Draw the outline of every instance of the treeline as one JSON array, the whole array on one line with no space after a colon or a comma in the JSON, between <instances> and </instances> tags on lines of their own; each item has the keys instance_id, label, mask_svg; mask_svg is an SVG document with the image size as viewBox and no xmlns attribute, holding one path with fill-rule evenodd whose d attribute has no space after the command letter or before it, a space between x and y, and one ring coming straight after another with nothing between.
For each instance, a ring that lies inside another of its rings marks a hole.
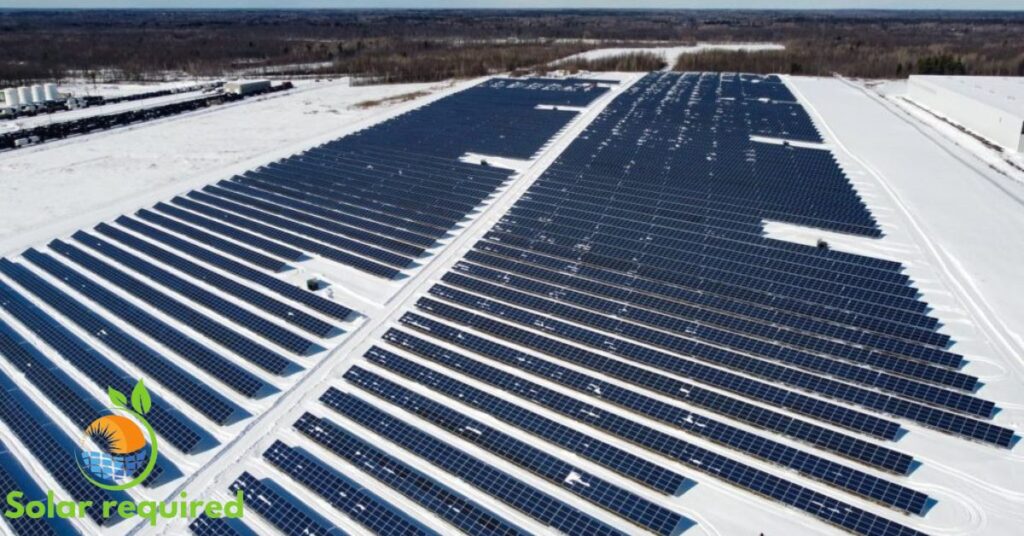
<instances>
[{"instance_id":1,"label":"treeline","mask_svg":"<svg viewBox=\"0 0 1024 536\"><path fill-rule=\"evenodd\" d=\"M321 72L345 73L353 76L357 84L437 81L452 78L474 77L500 72L510 72L546 64L588 49L579 43L546 42L536 43L450 42L394 40L387 46L365 51L361 54L337 59L328 67L320 68Z\"/></svg>"},{"instance_id":2,"label":"treeline","mask_svg":"<svg viewBox=\"0 0 1024 536\"><path fill-rule=\"evenodd\" d=\"M851 76L894 77L937 69L970 74L1020 74L1024 67L1024 13L1019 12L753 11L616 11L486 10L397 11L315 10L306 11L92 10L58 11L0 11L0 86L70 78L102 80L156 80L186 76L230 76L234 74L356 74L365 80L422 81L533 67L588 49L656 41L663 45L702 42L777 42L787 46L782 52L746 53L712 52L681 58L677 68L793 72L815 74L838 72Z\"/></svg>"},{"instance_id":3,"label":"treeline","mask_svg":"<svg viewBox=\"0 0 1024 536\"><path fill-rule=\"evenodd\" d=\"M917 51L905 49L893 50L880 47L872 47L856 55L809 48L788 48L783 51L706 51L694 54L682 54L673 66L676 71L728 71L762 73L781 73L801 75L828 76L837 73L845 76L871 78L900 78L915 74L1024 76L1024 54L999 59L982 56L976 53L957 56L950 54L930 54L929 50Z\"/></svg>"},{"instance_id":4,"label":"treeline","mask_svg":"<svg viewBox=\"0 0 1024 536\"><path fill-rule=\"evenodd\" d=\"M904 20L884 22L865 22L857 26L839 25L832 27L819 23L802 29L809 37L790 37L777 40L784 45L786 50L754 51L710 51L680 56L674 65L675 70L703 70L781 73L827 76L836 73L852 77L879 78L900 78L915 74L952 74L1010 76L1024 76L1024 27L1018 19L1008 18L1002 21L989 23L929 23Z\"/></svg>"},{"instance_id":5,"label":"treeline","mask_svg":"<svg viewBox=\"0 0 1024 536\"><path fill-rule=\"evenodd\" d=\"M633 52L596 58L574 57L564 61L558 62L553 66L572 72L584 70L589 71L608 71L641 72L660 70L668 65L662 56L648 52Z\"/></svg>"}]
</instances>

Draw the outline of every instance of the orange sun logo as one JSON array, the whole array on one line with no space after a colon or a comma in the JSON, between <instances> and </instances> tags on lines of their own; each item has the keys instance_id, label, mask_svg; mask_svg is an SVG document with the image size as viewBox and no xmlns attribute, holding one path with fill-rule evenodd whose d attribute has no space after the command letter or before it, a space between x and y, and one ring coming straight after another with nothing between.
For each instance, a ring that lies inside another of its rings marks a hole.
<instances>
[{"instance_id":1,"label":"orange sun logo","mask_svg":"<svg viewBox=\"0 0 1024 536\"><path fill-rule=\"evenodd\" d=\"M135 453L146 446L145 436L139 426L129 418L119 415L107 415L94 420L85 431L86 435L95 442L98 447L108 454L117 454L121 455Z\"/></svg>"},{"instance_id":2,"label":"orange sun logo","mask_svg":"<svg viewBox=\"0 0 1024 536\"><path fill-rule=\"evenodd\" d=\"M80 471L88 481L100 488L115 491L128 489L144 481L153 470L157 457L157 439L154 431L144 416L151 410L151 400L147 390L140 379L132 390L130 404L127 396L111 387L107 388L111 403L110 414L102 416L91 422L82 435L76 458Z\"/></svg>"}]
</instances>

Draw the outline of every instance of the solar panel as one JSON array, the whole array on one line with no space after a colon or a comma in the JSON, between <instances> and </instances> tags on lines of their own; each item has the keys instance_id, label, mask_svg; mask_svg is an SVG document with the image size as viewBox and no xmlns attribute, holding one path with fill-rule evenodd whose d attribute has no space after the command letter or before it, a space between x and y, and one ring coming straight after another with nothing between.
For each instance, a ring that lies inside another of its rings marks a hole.
<instances>
[{"instance_id":1,"label":"solar panel","mask_svg":"<svg viewBox=\"0 0 1024 536\"><path fill-rule=\"evenodd\" d=\"M342 305L297 287L212 251L195 245L133 219L122 217L117 220L118 224L176 249L191 256L251 281L282 296L308 306L313 309L341 320L346 320L353 314L352 310Z\"/></svg>"},{"instance_id":2,"label":"solar panel","mask_svg":"<svg viewBox=\"0 0 1024 536\"><path fill-rule=\"evenodd\" d=\"M325 465L306 455L279 442L275 442L264 454L265 459L298 481L308 486L338 509L376 534L406 534L426 535L434 532L411 522L398 510L362 489L357 487Z\"/></svg>"},{"instance_id":3,"label":"solar panel","mask_svg":"<svg viewBox=\"0 0 1024 536\"><path fill-rule=\"evenodd\" d=\"M214 234L208 233L148 210L141 210L136 213L137 217L191 239L214 248L219 251L227 253L252 264L274 272L285 271L293 267L280 260L240 245L238 242L224 239ZM141 223L123 216L118 218L118 223L129 221L141 225ZM191 244L185 240L181 242ZM167 235L179 239L173 235Z\"/></svg>"},{"instance_id":4,"label":"solar panel","mask_svg":"<svg viewBox=\"0 0 1024 536\"><path fill-rule=\"evenodd\" d=\"M203 192L236 202L241 205L257 208L268 213L275 214L310 225L310 229L316 229L355 239L363 243L372 244L405 256L414 257L421 255L425 248L378 234L381 229L370 231L365 230L347 223L338 223L346 219L340 215L330 215L326 218L318 214L314 214L315 208L311 211L309 207L304 207L304 210L298 210L279 204L266 202L254 196L242 195L232 189L215 186L208 186L203 188ZM382 254L379 258L384 259L398 258Z\"/></svg>"},{"instance_id":5,"label":"solar panel","mask_svg":"<svg viewBox=\"0 0 1024 536\"><path fill-rule=\"evenodd\" d=\"M570 361L605 376L622 380L651 392L679 400L757 427L791 437L816 447L897 474L907 474L913 461L911 457L876 444L793 418L766 408L733 398L611 359L587 359L582 355L580 360ZM650 414L658 420L669 420L674 426L692 425L689 412L669 411L666 404L607 383L594 376L577 373L570 369L412 313L408 313L400 319L405 324L439 339L471 351L477 356L518 368L584 392L588 395L612 401L644 414ZM442 348L400 330L391 329L382 337L389 342L428 359L448 355ZM701 432L712 432L714 427L699 427ZM673 415L686 415L674 420Z\"/></svg>"},{"instance_id":6,"label":"solar panel","mask_svg":"<svg viewBox=\"0 0 1024 536\"><path fill-rule=\"evenodd\" d=\"M920 514L927 503L927 495L884 480L871 475L730 427L723 427L714 421L685 411L676 411L674 425L696 435L785 467L853 493L870 498L891 507ZM579 401L518 377L478 363L461 355L439 349L428 359L542 406L582 422L607 420L617 422L620 434L625 440L636 443L639 437L657 437L659 432L626 419L612 415L595 406ZM393 355L382 355L379 350L377 354L366 356L375 363L433 386L443 385L448 396L475 406L474 401L491 398L490 406L501 406L500 401L494 397L443 376L430 374L430 370ZM672 444L675 440L663 434L658 444ZM520 426L530 423L525 417L512 423ZM401 389L391 387L391 396L400 396ZM606 430L615 426L608 424L597 427Z\"/></svg>"},{"instance_id":7,"label":"solar panel","mask_svg":"<svg viewBox=\"0 0 1024 536\"><path fill-rule=\"evenodd\" d=\"M334 333L335 329L332 325L302 311L263 294L220 274L153 244L106 224L101 224L96 227L97 231L158 260L209 285L226 292L249 303L258 308L319 337L325 337ZM75 238L78 241L80 235L76 233ZM88 242L82 241L88 246Z\"/></svg>"},{"instance_id":8,"label":"solar panel","mask_svg":"<svg viewBox=\"0 0 1024 536\"><path fill-rule=\"evenodd\" d=\"M229 212L221 210L181 197L176 197L171 201L177 205L191 210L229 223L240 228L253 231L281 242L327 258L385 278L392 278L398 275L399 270L367 259L322 243L292 234L271 226L241 217ZM280 222L288 227L293 226L284 222ZM405 262L402 267L409 263Z\"/></svg>"},{"instance_id":9,"label":"solar panel","mask_svg":"<svg viewBox=\"0 0 1024 536\"><path fill-rule=\"evenodd\" d=\"M312 516L299 506L301 502L283 491L270 486L246 472L239 476L229 487L230 492L242 491L244 504L262 517L284 534L291 536L333 536L344 532L322 520Z\"/></svg>"},{"instance_id":10,"label":"solar panel","mask_svg":"<svg viewBox=\"0 0 1024 536\"><path fill-rule=\"evenodd\" d=\"M527 484L395 418L352 396L331 388L321 396L321 401L344 416L461 479L484 492L493 496L534 519L557 530L567 533L602 535L623 535L623 533Z\"/></svg>"},{"instance_id":11,"label":"solar panel","mask_svg":"<svg viewBox=\"0 0 1024 536\"><path fill-rule=\"evenodd\" d=\"M898 424L835 404L815 399L784 389L691 360L677 354L669 354L590 331L562 322L523 311L517 310L516 315L531 318L523 324L544 329L554 336L580 342L620 355L629 361L649 365L679 377L692 379L742 395L790 409L794 412L883 439L894 440L899 430ZM444 318L557 357L564 357L579 353L597 355L548 336L543 336L427 298L422 298L415 303L418 308ZM485 309L489 314L503 307L492 302Z\"/></svg>"},{"instance_id":12,"label":"solar panel","mask_svg":"<svg viewBox=\"0 0 1024 536\"><path fill-rule=\"evenodd\" d=\"M227 519L220 517L216 518L212 518L203 513L197 517L190 523L189 528L192 533L196 536L244 536L246 534L235 528Z\"/></svg>"},{"instance_id":13,"label":"solar panel","mask_svg":"<svg viewBox=\"0 0 1024 536\"><path fill-rule=\"evenodd\" d=\"M392 456L327 421L306 413L293 425L297 430L368 474L417 503L468 534L499 535L508 536L525 533L511 524L442 484ZM278 441L263 456L272 460L284 457L299 457L308 465L320 465L321 463Z\"/></svg>"},{"instance_id":14,"label":"solar panel","mask_svg":"<svg viewBox=\"0 0 1024 536\"><path fill-rule=\"evenodd\" d=\"M992 424L876 393L858 389L852 386L735 354L730 354L709 346L698 352L692 344L669 345L670 335L633 325L618 327L621 323L613 319L594 319L593 315L576 313L572 317L573 321L588 325L597 325L612 333L620 333L631 336L638 332L647 333L650 338L644 341L673 348L676 356L695 355L704 360L746 372L773 381L820 393L826 396L905 418L926 426L983 441L1004 444L1012 438L1012 431ZM645 362L677 374L690 374L692 370L700 368L667 354L546 317L491 301L456 292L435 285L430 292L465 305L529 326L539 326L546 332L596 348L607 350L633 360L646 356ZM847 413L846 421L835 423L865 432L865 425L878 426L880 419L840 407L840 413ZM422 308L452 311L464 321L478 318L424 298L416 304ZM484 319L483 323L501 331L503 337L518 336L525 332L493 324ZM835 422L838 416L835 412L820 411L827 403L815 402L812 410Z\"/></svg>"},{"instance_id":15,"label":"solar panel","mask_svg":"<svg viewBox=\"0 0 1024 536\"><path fill-rule=\"evenodd\" d=\"M31 292L110 348L180 397L196 410L219 424L225 424L244 414L221 396L116 326L22 266L5 259L0 259L0 271ZM27 250L24 255L28 259L65 283L77 289L92 289L92 284L51 257L34 250ZM107 385L121 385L123 381Z\"/></svg>"},{"instance_id":16,"label":"solar panel","mask_svg":"<svg viewBox=\"0 0 1024 536\"><path fill-rule=\"evenodd\" d=\"M690 320L713 327L801 348L807 351L900 374L970 391L977 386L977 377L905 359L898 359L887 348L863 347L863 341L845 339L841 342L837 340L843 334L829 328L828 333L808 334L799 328L781 327L776 324L718 311L712 308L669 299L560 273L550 271L473 251L465 258L482 264L459 262L455 267L456 271L481 279L539 295L555 295L569 302L599 311L609 310L631 312L639 306L641 314L648 311L667 317L664 321L654 318L647 322L651 325L666 325L671 319ZM925 356L926 346L919 346L920 351L912 351L914 355Z\"/></svg>"},{"instance_id":17,"label":"solar panel","mask_svg":"<svg viewBox=\"0 0 1024 536\"><path fill-rule=\"evenodd\" d=\"M189 198L223 210L209 213L223 215L240 214L254 221L268 224L308 238L298 239L290 239L292 243L300 244L304 247L310 244L319 244L319 248L327 251L337 248L337 255L344 255L343 250L399 268L406 268L412 260L410 256L396 254L307 225L294 222L297 215L282 209L277 211L285 213L288 217L278 217L265 210L255 210L244 205L198 191L194 191L187 194ZM201 209L204 207L193 205L192 208ZM231 215L227 219L238 221ZM257 204L254 199L250 204Z\"/></svg>"},{"instance_id":18,"label":"solar panel","mask_svg":"<svg viewBox=\"0 0 1024 536\"><path fill-rule=\"evenodd\" d=\"M410 231L424 237L435 239L444 236L446 228L450 227L455 223L450 221L443 226L433 225L429 222L443 223L420 214L417 218L410 217L399 209L385 205L376 205L370 202L360 202L358 198L337 196L333 197L325 191L303 188L298 184L282 180L270 181L258 174L237 176L221 184L225 187L245 188L252 192L267 192L268 199L271 194L284 198L296 199L300 202L351 215ZM420 243L426 247L431 244Z\"/></svg>"},{"instance_id":19,"label":"solar panel","mask_svg":"<svg viewBox=\"0 0 1024 536\"><path fill-rule=\"evenodd\" d=\"M17 477L26 472L4 444L0 441L0 493L6 498L10 492L22 492L24 501L38 501L45 502L46 498L45 492L29 479ZM34 518L24 515L16 518L4 516L4 520L12 534L19 536L55 536L71 532L70 527L63 527L65 531L59 532L52 524L61 522L57 520L51 520L44 518Z\"/></svg>"},{"instance_id":20,"label":"solar panel","mask_svg":"<svg viewBox=\"0 0 1024 536\"><path fill-rule=\"evenodd\" d=\"M129 394L136 380L114 365L98 352L9 286L0 281L0 306L14 318L52 348L80 372L86 375L102 391L110 386ZM187 454L199 445L201 438L196 426L182 415L169 410L171 406L164 401L156 389L150 387L150 396L154 404L147 418L163 439Z\"/></svg>"},{"instance_id":21,"label":"solar panel","mask_svg":"<svg viewBox=\"0 0 1024 536\"><path fill-rule=\"evenodd\" d=\"M95 399L83 397L73 380L7 324L0 319L0 354L13 365L80 429L85 430L97 416L103 414L105 407ZM160 460L145 482L147 486L155 482L155 478L169 467L167 460ZM8 300L0 283L0 302ZM6 303L0 303L6 309Z\"/></svg>"},{"instance_id":22,"label":"solar panel","mask_svg":"<svg viewBox=\"0 0 1024 536\"><path fill-rule=\"evenodd\" d=\"M262 380L182 332L104 288L77 274L75 288L96 301L127 322L173 350L181 356L246 396L255 397L267 386ZM238 351L247 351L255 347L240 336L192 308L179 302L73 246L55 240L48 246L71 260L106 280L122 288L160 310L173 316L189 326ZM269 354L270 369L283 370L285 365L278 361L276 354ZM26 258L33 262L41 257L26 253ZM65 275L72 272L66 269ZM257 349L256 357L261 356Z\"/></svg>"},{"instance_id":23,"label":"solar panel","mask_svg":"<svg viewBox=\"0 0 1024 536\"><path fill-rule=\"evenodd\" d=\"M730 352L713 349L709 344L790 365L815 373L834 377L976 416L990 417L995 404L974 397L809 353L684 319L674 319L656 312L631 308L550 286L541 286L530 281L523 282L531 294L509 289L513 282L502 279L503 285L497 285L449 272L441 281L468 291L614 333L621 333L633 339L698 357L720 357L716 361L726 361ZM892 398L854 387L849 387L814 376L767 365L757 359L738 359L745 364L726 365L749 371L756 366L758 375L767 375L775 371L775 377L809 391L822 391L830 397L847 400L858 400L859 404L877 408L890 408ZM468 295L443 286L437 286L430 292L465 303L471 299ZM932 369L935 376L950 372L942 369ZM619 319L642 324L638 326ZM972 387L977 380L972 377Z\"/></svg>"},{"instance_id":24,"label":"solar panel","mask_svg":"<svg viewBox=\"0 0 1024 536\"><path fill-rule=\"evenodd\" d=\"M581 468L565 462L543 450L460 413L357 366L349 369L345 376L347 381L395 406L410 412L442 429L513 463L581 497L618 515L642 528L658 534L667 535L674 534L684 519L681 515L651 502L633 492L612 484Z\"/></svg>"},{"instance_id":25,"label":"solar panel","mask_svg":"<svg viewBox=\"0 0 1024 536\"><path fill-rule=\"evenodd\" d=\"M423 384L460 402L489 413L499 419L608 468L664 494L675 495L680 493L689 485L683 476L606 443L520 407L436 373L390 352L374 346L363 356L370 362Z\"/></svg>"},{"instance_id":26,"label":"solar panel","mask_svg":"<svg viewBox=\"0 0 1024 536\"><path fill-rule=\"evenodd\" d=\"M226 299L135 255L123 249L83 231L79 231L72 235L74 239L124 266L132 269L157 283L186 297L251 330L261 336L299 355L323 349L305 338L275 324L258 315L247 310ZM239 338L229 337L226 342L218 341L239 353L246 352L251 355L267 357L268 370L279 367L278 371L287 366L286 359L275 355L269 350L252 347L245 349L236 342ZM75 253L83 251L59 242L57 250L63 254L67 250L75 258L81 257Z\"/></svg>"},{"instance_id":27,"label":"solar panel","mask_svg":"<svg viewBox=\"0 0 1024 536\"><path fill-rule=\"evenodd\" d=\"M108 492L87 481L76 464L70 462L67 456L52 454L73 451L74 441L62 433L57 425L50 420L36 403L4 374L0 373L0 419L26 450L33 453L41 466L51 475L70 497L77 501L92 501L92 504L100 504L110 499L116 501L124 497L123 493ZM100 508L89 508L84 512L92 521L101 526L111 524L111 518L103 518Z\"/></svg>"},{"instance_id":28,"label":"solar panel","mask_svg":"<svg viewBox=\"0 0 1024 536\"><path fill-rule=\"evenodd\" d=\"M319 205L297 200L284 196L254 188L230 181L223 181L218 183L218 187L234 192L238 192L262 200L269 201L332 221L341 222L356 228L396 239L408 244L419 246L419 255L426 248L431 247L438 236L436 230L430 229L432 237L405 230L402 226L409 226L411 222L392 218L388 222L397 226L379 223L375 219L367 219L351 216L345 213L334 210L329 210ZM380 217L376 214L363 212L363 215ZM392 249L400 252L400 249Z\"/></svg>"},{"instance_id":29,"label":"solar panel","mask_svg":"<svg viewBox=\"0 0 1024 536\"><path fill-rule=\"evenodd\" d=\"M293 261L301 259L305 256L303 252L262 237L202 216L164 203L159 203L154 206L155 210L206 230L212 231L282 258ZM136 214L141 218L160 223L162 223L148 216L153 213L144 210ZM180 227L171 230L179 232ZM194 233L185 235L192 237Z\"/></svg>"},{"instance_id":30,"label":"solar panel","mask_svg":"<svg viewBox=\"0 0 1024 536\"><path fill-rule=\"evenodd\" d=\"M907 344L913 341L943 347L948 343L949 337L926 329L847 311L819 306L815 304L769 295L754 295L730 296L706 292L680 285L666 283L642 277L626 267L608 269L497 243L482 241L474 246L481 251L591 279L599 280L615 285L665 297L714 307L720 309L739 312L744 315L770 319L828 334L837 327L842 328L844 334L858 333L854 337L865 337L869 340L905 340ZM959 367L959 358L946 366Z\"/></svg>"}]
</instances>

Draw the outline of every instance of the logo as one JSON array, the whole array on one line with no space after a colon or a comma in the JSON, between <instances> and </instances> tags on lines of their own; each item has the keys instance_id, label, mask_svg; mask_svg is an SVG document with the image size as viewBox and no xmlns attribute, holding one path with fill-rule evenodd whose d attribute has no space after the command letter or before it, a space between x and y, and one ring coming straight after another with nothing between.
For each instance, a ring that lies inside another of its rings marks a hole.
<instances>
[{"instance_id":1,"label":"logo","mask_svg":"<svg viewBox=\"0 0 1024 536\"><path fill-rule=\"evenodd\" d=\"M88 481L99 488L112 491L126 490L143 482L150 474L155 466L157 458L157 441L155 432L144 416L151 410L151 400L141 378L133 388L130 400L122 393L111 387L107 391L111 404L108 414L95 419L83 432L76 455L76 461L81 472Z\"/></svg>"},{"instance_id":2,"label":"logo","mask_svg":"<svg viewBox=\"0 0 1024 536\"><path fill-rule=\"evenodd\" d=\"M158 450L156 434L145 417L150 411L152 402L141 378L133 388L130 399L115 389L108 387L107 393L111 404L106 414L96 419L85 428L74 456L81 474L92 484L105 490L114 491L127 490L145 481L155 468ZM101 502L61 500L54 490L46 491L45 500L34 500L21 490L13 489L6 493L6 509L3 514L7 519L38 518L82 519L88 516L108 519L116 517L121 519L142 518L151 526L156 526L158 521L174 519L193 519L202 514L214 519L220 518L239 519L243 517L245 504L243 490L237 490L234 500L226 501L191 500L183 490L178 497L165 501L106 500Z\"/></svg>"}]
</instances>

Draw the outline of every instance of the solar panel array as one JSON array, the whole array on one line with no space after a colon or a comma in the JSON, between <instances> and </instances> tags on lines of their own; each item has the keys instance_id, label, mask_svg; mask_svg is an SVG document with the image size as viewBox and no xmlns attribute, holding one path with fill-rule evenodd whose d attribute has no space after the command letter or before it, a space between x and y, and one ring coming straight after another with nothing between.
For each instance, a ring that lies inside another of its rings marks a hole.
<instances>
[{"instance_id":1,"label":"solar panel array","mask_svg":"<svg viewBox=\"0 0 1024 536\"><path fill-rule=\"evenodd\" d=\"M319 456L303 454L304 466L332 467L355 480L375 481L466 533L516 533L521 530L487 505L504 504L528 520L569 534L678 533L693 523L679 510L691 485L723 483L860 535L920 535L900 517L926 515L935 500L908 478L918 462L896 442L907 429L922 427L996 447L1010 447L1015 433L991 421L998 408L978 396L979 379L961 370L965 358L954 353L900 263L770 239L762 231L766 219L870 237L882 236L879 227L827 149L760 141L759 137L822 142L813 122L779 78L771 76L656 73L647 76L618 96L462 259L436 281L345 374L263 454L267 459L317 444ZM435 475L444 475L478 494L454 492ZM478 518L489 518L491 531L480 530ZM455 504L467 517L451 516Z\"/></svg>"},{"instance_id":2,"label":"solar panel array","mask_svg":"<svg viewBox=\"0 0 1024 536\"><path fill-rule=\"evenodd\" d=\"M161 459L145 484L152 488L182 476L179 464L231 440L241 427L229 428L271 407L266 399L290 388L334 346L358 313L323 293L313 292L282 278L307 258L318 256L388 279L407 269L511 179L511 171L458 161L467 152L528 159L578 115L577 110L551 110L537 105L585 106L608 90L582 80L492 81L456 93L357 133L234 177L0 260L0 359L23 378L0 371L0 424L32 453L27 461L0 451L0 486L26 480L21 464L38 462L51 479L46 486L64 490L70 498L100 502L111 495L87 483L67 455L84 428L105 411L108 386L127 394L143 375L154 400L150 420L161 441ZM431 533L380 499L355 490L349 499L336 494L344 482L324 471L313 482L335 507L373 530ZM288 533L338 531L323 519L305 512L286 492L251 475L233 483L260 498L250 506ZM455 501L468 510L474 505L465 497L407 473L407 492L438 512ZM282 446L268 461L288 475L316 461ZM202 517L193 524L193 531L210 534L245 534L246 524ZM66 527L20 520L9 525L17 534L48 534ZM474 524L499 527L499 518L480 508ZM54 407L60 414L47 415L43 407ZM48 400L40 407L31 400Z\"/></svg>"},{"instance_id":3,"label":"solar panel array","mask_svg":"<svg viewBox=\"0 0 1024 536\"><path fill-rule=\"evenodd\" d=\"M969 374L899 263L767 238L765 219L869 237L881 237L880 228L827 149L761 141L758 137L822 142L813 122L783 82L774 76L653 73L621 92L448 273L440 275L354 364L259 445L259 456L233 467L220 492L244 491L249 517L242 521L199 517L188 526L197 535L246 535L271 527L285 534L343 534L354 528L380 534L527 534L537 526L568 534L680 534L696 522L686 515L688 491L695 485L726 485L856 534L919 536L900 516L926 516L934 500L909 477L919 462L896 441L906 430L921 427L995 447L1010 447L1015 432L992 421L999 408L978 395L979 379ZM37 461L58 486L74 499L102 501L111 495L87 484L59 453L101 407L106 385L127 392L140 374L153 379L153 427L171 450L146 485L181 476L176 462L215 447L229 437L226 427L251 417L331 346L355 311L280 277L314 255L387 279L406 271L513 177L507 171L458 161L466 153L528 159L606 88L578 79L493 79L369 129L0 261L0 357L24 379L0 373L0 426L38 459L26 460L0 446L0 488L26 484L25 463ZM63 533L54 523L7 522L16 534ZM61 415L45 414L37 392Z\"/></svg>"}]
</instances>

